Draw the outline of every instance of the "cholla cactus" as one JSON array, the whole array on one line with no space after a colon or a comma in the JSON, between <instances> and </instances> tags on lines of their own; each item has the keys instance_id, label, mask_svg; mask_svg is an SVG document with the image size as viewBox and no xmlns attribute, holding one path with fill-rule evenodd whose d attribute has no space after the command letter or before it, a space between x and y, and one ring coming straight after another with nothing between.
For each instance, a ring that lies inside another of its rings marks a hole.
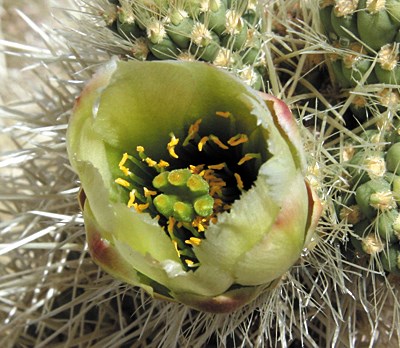
<instances>
[{"instance_id":1,"label":"cholla cactus","mask_svg":"<svg viewBox=\"0 0 400 348\"><path fill-rule=\"evenodd\" d=\"M310 240L321 211L319 200L304 179L305 160L296 124L287 107L280 101L268 95L262 98L240 81L229 74L198 62L131 62L112 63L91 81L78 100L68 131L68 146L71 163L79 174L84 192L82 203L89 246L94 260L111 274L129 283L142 287L154 296L173 301L179 301L201 310L216 312L229 312L249 302L265 285L272 286L298 259Z\"/></svg>"},{"instance_id":2,"label":"cholla cactus","mask_svg":"<svg viewBox=\"0 0 400 348\"><path fill-rule=\"evenodd\" d=\"M265 70L265 65L263 49L263 38L261 32L263 11L257 1L229 0L144 1L120 0L108 5L103 15L107 24L123 38L130 42L130 55L134 58L140 60L158 60L173 59L189 61L200 60L208 62L225 69L232 71L255 89L265 89L263 77Z\"/></svg>"},{"instance_id":3,"label":"cholla cactus","mask_svg":"<svg viewBox=\"0 0 400 348\"><path fill-rule=\"evenodd\" d=\"M400 142L398 125L390 123L383 128L366 131L363 137L365 142L372 145L357 146L350 144L345 148L346 160L344 164L350 175L351 195L347 197L344 203L345 207L341 208L340 216L353 226L352 231L351 242L359 256L366 255L372 256L377 262L377 270L381 265L384 270L393 274L400 274L400 216L399 212L400 190Z\"/></svg>"},{"instance_id":4,"label":"cholla cactus","mask_svg":"<svg viewBox=\"0 0 400 348\"><path fill-rule=\"evenodd\" d=\"M333 1L325 0L321 2L321 20L327 36L337 51L330 55L332 70L337 82L342 87L351 89L357 86L377 84L371 94L379 98L384 89L388 87L396 89L396 85L400 82L399 55L400 2L392 0L337 0ZM353 100L352 109L357 117L364 113L369 101L360 94ZM379 104L384 107L384 103Z\"/></svg>"}]
</instances>

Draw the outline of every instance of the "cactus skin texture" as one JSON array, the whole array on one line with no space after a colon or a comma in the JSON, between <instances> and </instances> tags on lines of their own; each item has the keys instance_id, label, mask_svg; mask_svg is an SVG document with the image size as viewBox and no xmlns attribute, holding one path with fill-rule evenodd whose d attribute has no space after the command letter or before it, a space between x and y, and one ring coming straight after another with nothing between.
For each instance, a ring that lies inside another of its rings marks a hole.
<instances>
[{"instance_id":1,"label":"cactus skin texture","mask_svg":"<svg viewBox=\"0 0 400 348\"><path fill-rule=\"evenodd\" d=\"M379 84L383 86L388 84L393 85L400 83L399 49L400 37L400 0L322 0L320 4L320 16L324 31L333 46L338 49L336 53L330 55L332 70L337 83L341 88L351 89L357 86L364 85ZM356 116L365 115L366 100L361 105L359 99L352 104L352 111Z\"/></svg>"},{"instance_id":2,"label":"cactus skin texture","mask_svg":"<svg viewBox=\"0 0 400 348\"><path fill-rule=\"evenodd\" d=\"M104 15L107 25L117 33L122 38L129 41L132 48L129 55L138 60L199 60L208 62L219 67L233 72L253 88L259 90L265 90L266 81L262 77L266 72L261 31L262 21L260 17L261 10L257 8L257 2L253 0L224 0L146 1L119 0L109 2L114 8L114 13Z\"/></svg>"},{"instance_id":3,"label":"cactus skin texture","mask_svg":"<svg viewBox=\"0 0 400 348\"><path fill-rule=\"evenodd\" d=\"M376 256L385 271L394 274L400 275L400 143L399 126L394 126L391 122L389 131L377 130L367 130L363 136L365 141L372 143L372 147L348 145L345 150L346 159L345 166L350 174L350 192L354 192L344 201L345 207L340 209L340 217L352 225L351 243L358 255L367 257Z\"/></svg>"}]
</instances>

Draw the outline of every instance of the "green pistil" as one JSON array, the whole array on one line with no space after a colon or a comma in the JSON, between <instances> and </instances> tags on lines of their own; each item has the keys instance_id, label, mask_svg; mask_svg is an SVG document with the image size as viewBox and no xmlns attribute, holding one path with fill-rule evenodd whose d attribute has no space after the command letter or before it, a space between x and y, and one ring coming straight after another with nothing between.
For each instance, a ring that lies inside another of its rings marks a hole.
<instances>
[{"instance_id":1,"label":"green pistil","mask_svg":"<svg viewBox=\"0 0 400 348\"><path fill-rule=\"evenodd\" d=\"M153 180L153 184L154 188L163 192L154 198L153 203L159 213L166 218L174 217L178 222L193 222L196 216L206 217L210 216L213 212L214 199L209 194L209 185L199 174L194 174L188 169L178 169L170 171L166 171L156 176Z\"/></svg>"}]
</instances>

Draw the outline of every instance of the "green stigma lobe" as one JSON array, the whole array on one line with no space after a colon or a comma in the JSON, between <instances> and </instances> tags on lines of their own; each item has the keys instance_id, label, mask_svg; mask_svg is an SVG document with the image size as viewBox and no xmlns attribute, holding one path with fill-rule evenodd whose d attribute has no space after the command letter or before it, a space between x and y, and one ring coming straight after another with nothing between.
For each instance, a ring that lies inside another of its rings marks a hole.
<instances>
[{"instance_id":1,"label":"green stigma lobe","mask_svg":"<svg viewBox=\"0 0 400 348\"><path fill-rule=\"evenodd\" d=\"M159 213L168 219L172 215L177 221L184 222L191 222L195 219L196 215L203 217L207 217L213 213L214 200L209 194L209 185L199 174L194 174L188 169L177 169L170 171L166 171L159 174L153 179L153 186L158 190L162 192L154 198L153 203Z\"/></svg>"}]
</instances>

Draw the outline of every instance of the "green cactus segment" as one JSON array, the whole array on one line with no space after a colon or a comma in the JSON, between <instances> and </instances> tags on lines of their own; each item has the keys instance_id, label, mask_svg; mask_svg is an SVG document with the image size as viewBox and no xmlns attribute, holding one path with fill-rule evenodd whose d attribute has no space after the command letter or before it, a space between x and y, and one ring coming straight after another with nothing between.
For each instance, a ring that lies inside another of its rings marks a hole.
<instances>
[{"instance_id":1,"label":"green cactus segment","mask_svg":"<svg viewBox=\"0 0 400 348\"><path fill-rule=\"evenodd\" d=\"M163 227L165 232L170 238L186 270L195 270L199 264L193 251L194 247L198 246L205 237L204 231L212 224L218 222L218 215L229 211L232 204L241 194L252 186L261 166L269 157L268 151L263 154L256 151L261 142L266 144L260 148L267 148L265 134L258 125L249 135L237 129L238 121L230 112L217 112L213 116L223 132L219 135L206 133L209 126L200 119L189 126L186 136L182 141L170 132L171 139L166 146L166 153L169 157L168 161L161 159L155 160L148 156L142 146L138 146L134 155L124 153L119 164L120 177L115 178L115 182L121 189L121 195L126 197L127 206L141 213L147 213Z\"/></svg>"},{"instance_id":2,"label":"green cactus segment","mask_svg":"<svg viewBox=\"0 0 400 348\"><path fill-rule=\"evenodd\" d=\"M237 76L241 77L255 89L263 89L264 83L261 77L266 67L262 46L263 38L261 30L262 25L256 1L200 0L196 0L177 2L159 1L155 2L126 0L119 0L115 6L116 15L113 22L109 17L105 18L108 27L116 30L119 36L128 41L132 47L128 54L139 60L163 60L167 59L190 60L202 60L234 72ZM243 72L251 69L256 78L248 78Z\"/></svg>"},{"instance_id":3,"label":"green cactus segment","mask_svg":"<svg viewBox=\"0 0 400 348\"><path fill-rule=\"evenodd\" d=\"M390 123L390 129L381 125L379 130L366 130L364 137L368 142L374 145L370 147L354 147L350 144L345 152L351 155L346 160L347 169L351 176L350 182L352 195L348 196L344 202L345 208L341 209L340 216L352 225L351 244L359 256L365 255L368 259L373 255L385 271L400 274L400 167L400 146L398 128Z\"/></svg>"},{"instance_id":4,"label":"green cactus segment","mask_svg":"<svg viewBox=\"0 0 400 348\"><path fill-rule=\"evenodd\" d=\"M368 85L377 83L395 85L400 84L399 44L400 40L400 0L321 0L320 5L320 16L326 35L337 50L331 56L332 70L340 87L345 88L352 88L359 85ZM356 116L363 113L355 112ZM385 105L382 101L381 105Z\"/></svg>"}]
</instances>

